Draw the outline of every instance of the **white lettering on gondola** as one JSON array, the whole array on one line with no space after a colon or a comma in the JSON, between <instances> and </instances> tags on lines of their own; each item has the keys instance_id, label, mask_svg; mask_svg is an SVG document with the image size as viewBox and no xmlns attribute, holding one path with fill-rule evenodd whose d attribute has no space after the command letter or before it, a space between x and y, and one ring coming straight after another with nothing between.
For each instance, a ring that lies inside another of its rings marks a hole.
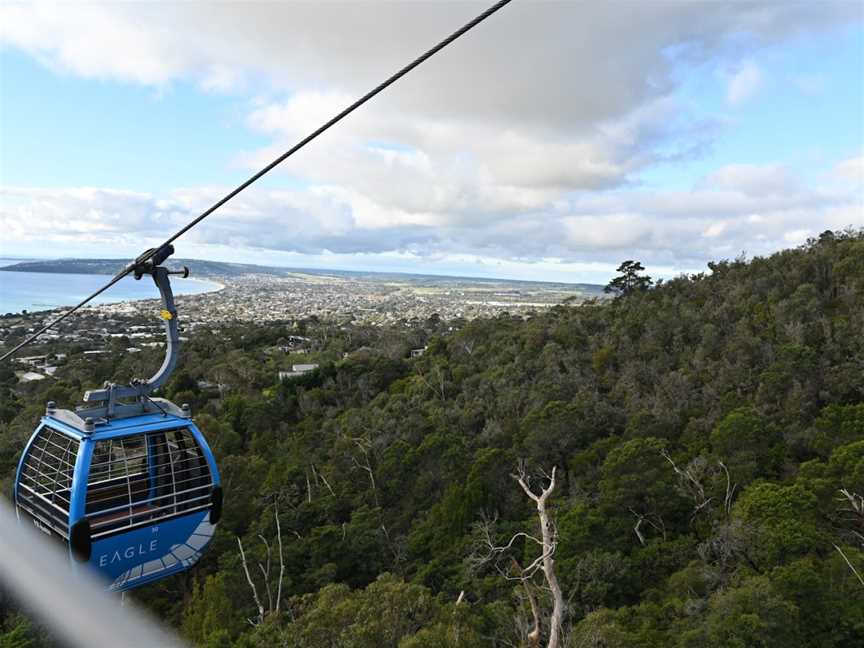
<instances>
[{"instance_id":1,"label":"white lettering on gondola","mask_svg":"<svg viewBox=\"0 0 864 648\"><path fill-rule=\"evenodd\" d=\"M127 547L121 550L118 549L111 553L102 554L99 558L98 563L100 567L105 567L120 562L133 559L140 556L144 556L158 550L158 539L154 539L147 543L142 543Z\"/></svg>"},{"instance_id":2,"label":"white lettering on gondola","mask_svg":"<svg viewBox=\"0 0 864 648\"><path fill-rule=\"evenodd\" d=\"M35 527L44 533L49 536L53 536L53 535L50 529L34 518L33 521Z\"/></svg>"}]
</instances>

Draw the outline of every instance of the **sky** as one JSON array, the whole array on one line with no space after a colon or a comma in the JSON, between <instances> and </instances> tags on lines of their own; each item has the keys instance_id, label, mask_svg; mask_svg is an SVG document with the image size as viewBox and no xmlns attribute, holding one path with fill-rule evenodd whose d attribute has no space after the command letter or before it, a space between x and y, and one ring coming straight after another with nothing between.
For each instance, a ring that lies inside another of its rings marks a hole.
<instances>
[{"instance_id":1,"label":"sky","mask_svg":"<svg viewBox=\"0 0 864 648\"><path fill-rule=\"evenodd\" d=\"M604 283L624 259L639 259L655 278L705 271L707 261L761 255L801 244L825 230L864 226L864 2L554 1L516 0L283 164L177 242L179 256L274 265ZM484 3L403 0L398 2L1 3L0 12L0 257L132 257L159 243L254 172L401 66L486 8Z\"/></svg>"}]
</instances>

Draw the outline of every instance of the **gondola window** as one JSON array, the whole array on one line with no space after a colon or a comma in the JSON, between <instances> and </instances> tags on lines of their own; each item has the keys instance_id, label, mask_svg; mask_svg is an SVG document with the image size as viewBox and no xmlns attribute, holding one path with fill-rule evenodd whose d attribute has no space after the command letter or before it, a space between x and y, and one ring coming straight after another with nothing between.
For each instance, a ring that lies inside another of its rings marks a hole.
<instances>
[{"instance_id":1,"label":"gondola window","mask_svg":"<svg viewBox=\"0 0 864 648\"><path fill-rule=\"evenodd\" d=\"M102 441L95 444L88 483L87 502L87 514L94 537L143 524L151 524L157 520L209 506L212 481L206 460L201 449L187 428L170 430Z\"/></svg>"},{"instance_id":2,"label":"gondola window","mask_svg":"<svg viewBox=\"0 0 864 648\"><path fill-rule=\"evenodd\" d=\"M46 426L38 433L23 462L16 497L18 506L32 516L37 527L48 533L59 534L63 539L68 539L68 529L71 486L79 444L78 440Z\"/></svg>"}]
</instances>

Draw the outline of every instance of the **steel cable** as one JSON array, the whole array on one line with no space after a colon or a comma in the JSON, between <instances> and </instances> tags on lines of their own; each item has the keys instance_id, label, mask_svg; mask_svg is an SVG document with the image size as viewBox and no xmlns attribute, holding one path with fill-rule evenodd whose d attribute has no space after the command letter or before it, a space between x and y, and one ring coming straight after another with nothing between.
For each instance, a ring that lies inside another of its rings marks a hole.
<instances>
[{"instance_id":1,"label":"steel cable","mask_svg":"<svg viewBox=\"0 0 864 648\"><path fill-rule=\"evenodd\" d=\"M487 18L513 0L500 0L493 5L398 71L336 115L219 200L165 241L162 245L147 251L121 271L107 284L87 297L67 312L53 320L2 356L0 361L5 360L71 315L133 271L136 266L147 262L158 252L175 241L219 208L351 113Z\"/></svg>"}]
</instances>

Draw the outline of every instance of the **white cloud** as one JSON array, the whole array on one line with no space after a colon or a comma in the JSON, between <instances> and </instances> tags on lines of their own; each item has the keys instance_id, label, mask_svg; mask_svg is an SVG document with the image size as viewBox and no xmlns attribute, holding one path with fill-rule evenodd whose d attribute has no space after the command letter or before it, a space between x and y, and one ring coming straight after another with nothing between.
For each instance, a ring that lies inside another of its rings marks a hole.
<instances>
[{"instance_id":1,"label":"white cloud","mask_svg":"<svg viewBox=\"0 0 864 648\"><path fill-rule=\"evenodd\" d=\"M453 210L427 211L384 203L376 193L352 192L336 186L311 186L289 190L256 191L240 196L183 239L180 246L231 246L237 249L261 249L297 255L401 255L415 259L465 258L506 260L509 264L554 264L603 263L613 259L636 257L649 265L693 269L714 258L734 257L743 250L756 255L796 244L824 230L864 225L864 201L858 191L799 185L795 192L780 195L752 189L766 178L786 178L785 168L741 165L712 172L692 191L664 192L631 190L599 194L585 193L538 200L533 209L500 209L481 219L474 214L485 207L481 195L447 196L446 201L465 201L461 219L453 217ZM181 189L162 196L97 189L15 189L0 193L0 224L9 245L86 240L104 251L132 243L141 248L154 244L219 198L225 187ZM245 260L256 261L257 252Z\"/></svg>"},{"instance_id":2,"label":"white cloud","mask_svg":"<svg viewBox=\"0 0 864 648\"><path fill-rule=\"evenodd\" d=\"M844 2L778 3L766 0L743 3L690 2L630 3L624 11L618 3L513 3L397 84L400 90L381 99L390 110L406 111L425 118L466 120L574 132L626 115L652 99L666 95L673 86L672 69L680 57L691 63L720 53L734 62L757 46L856 17L855 8ZM482 6L474 2L220 3L87 3L51 4L3 3L0 7L0 41L27 51L57 69L88 78L107 78L157 85L190 78L210 88L231 89L244 78L267 78L272 85L291 91L313 89L342 92L354 97L476 14ZM678 57L669 55L670 46L686 44Z\"/></svg>"},{"instance_id":3,"label":"white cloud","mask_svg":"<svg viewBox=\"0 0 864 648\"><path fill-rule=\"evenodd\" d=\"M837 164L832 171L831 175L842 182L847 183L854 188L864 191L864 154L856 157L850 158L842 161Z\"/></svg>"},{"instance_id":4,"label":"white cloud","mask_svg":"<svg viewBox=\"0 0 864 648\"><path fill-rule=\"evenodd\" d=\"M213 64L206 68L200 82L201 87L206 91L221 93L225 93L237 91L244 86L243 74L239 69L219 64Z\"/></svg>"},{"instance_id":5,"label":"white cloud","mask_svg":"<svg viewBox=\"0 0 864 648\"><path fill-rule=\"evenodd\" d=\"M713 187L717 189L735 191L748 195L761 196L799 194L803 188L801 181L782 165L769 165L737 164L724 166L712 173L703 180L701 186Z\"/></svg>"},{"instance_id":6,"label":"white cloud","mask_svg":"<svg viewBox=\"0 0 864 648\"><path fill-rule=\"evenodd\" d=\"M535 263L570 263L640 255L645 261L677 268L738 251L751 232L766 250L784 245L784 232L860 223L860 204L838 188L809 188L782 166L737 165L718 169L690 192L638 192L629 187L635 173L664 160L686 159L709 144L718 126L690 114L675 94L675 67L717 59L739 69L728 85L729 102L738 105L758 90L762 72L748 59L759 46L836 24L854 12L847 3L701 2L613 3L513 3L286 163L278 172L292 176L292 191L253 190L238 197L189 235L188 244L264 248L295 254L384 254L429 258L440 255ZM27 51L52 68L86 78L113 79L160 87L189 78L209 92L228 92L265 87L247 118L247 126L273 139L269 146L242 154L240 163L251 168L262 166L382 78L479 11L476 3L384 3L232 3L0 5L0 42ZM158 196L99 189L15 189L0 198L0 225L12 240L87 240L110 246L159 239L215 200L225 188L183 188Z\"/></svg>"},{"instance_id":7,"label":"white cloud","mask_svg":"<svg viewBox=\"0 0 864 648\"><path fill-rule=\"evenodd\" d=\"M727 227L727 222L717 222L709 225L702 235L708 238L714 238L718 237L723 234Z\"/></svg>"},{"instance_id":8,"label":"white cloud","mask_svg":"<svg viewBox=\"0 0 864 648\"><path fill-rule=\"evenodd\" d=\"M762 72L758 65L751 61L746 61L735 74L730 77L727 88L727 100L729 104L736 107L742 105L756 94L762 85L763 79Z\"/></svg>"},{"instance_id":9,"label":"white cloud","mask_svg":"<svg viewBox=\"0 0 864 648\"><path fill-rule=\"evenodd\" d=\"M58 5L43 3L4 3L0 8L0 42L15 46L35 56L50 67L84 77L125 80L146 84L157 85L165 83L187 69L185 53L167 46L153 30L143 29L133 20L108 6L96 4L80 4Z\"/></svg>"},{"instance_id":10,"label":"white cloud","mask_svg":"<svg viewBox=\"0 0 864 648\"><path fill-rule=\"evenodd\" d=\"M790 245L798 245L802 244L815 233L808 228L803 228L801 229L791 230L784 233L783 240Z\"/></svg>"}]
</instances>

